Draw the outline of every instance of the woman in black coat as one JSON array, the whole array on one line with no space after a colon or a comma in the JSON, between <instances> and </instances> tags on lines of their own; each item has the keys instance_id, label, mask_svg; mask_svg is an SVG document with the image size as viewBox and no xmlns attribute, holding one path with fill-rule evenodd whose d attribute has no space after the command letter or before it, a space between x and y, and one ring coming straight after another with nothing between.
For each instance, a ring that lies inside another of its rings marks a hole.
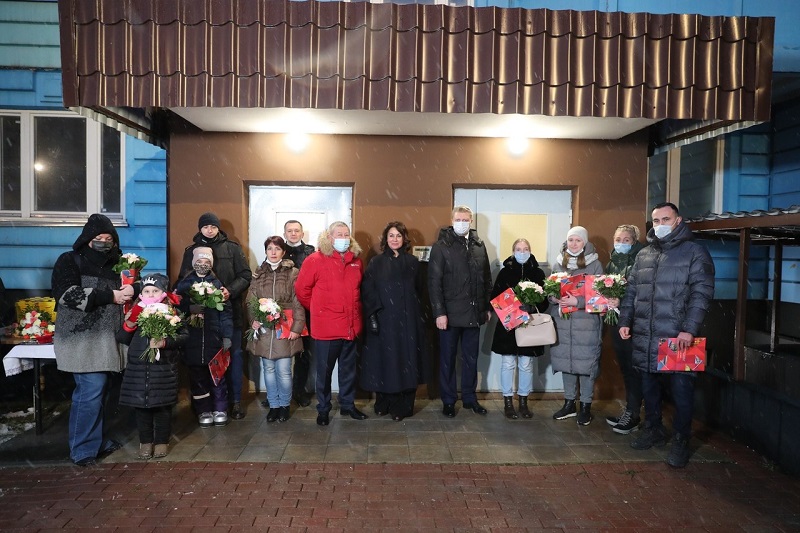
<instances>
[{"instance_id":1,"label":"woman in black coat","mask_svg":"<svg viewBox=\"0 0 800 533\"><path fill-rule=\"evenodd\" d=\"M496 324L492 345L492 352L502 355L501 378L501 385L504 401L504 412L506 417L517 420L518 416L513 405L514 370L519 367L518 387L519 413L525 418L533 417L526 402L532 389L532 357L543 354L543 347L517 347L514 330L507 331L501 324ZM545 276L536 259L531 253L529 241L522 238L516 240L512 247L513 255L505 260L496 280L491 293L492 299L506 290L515 286L522 280L532 281L540 285L544 284ZM547 309L548 304L546 300L537 306L541 312Z\"/></svg>"},{"instance_id":2,"label":"woman in black coat","mask_svg":"<svg viewBox=\"0 0 800 533\"><path fill-rule=\"evenodd\" d=\"M405 417L412 416L417 386L420 382L422 366L424 332L418 295L417 275L419 266L418 259L409 253L411 247L406 226L400 222L390 222L383 231L381 241L382 254L373 258L368 265L363 278L361 290L363 314L366 318L366 332L360 379L360 384L363 389L376 392L375 413L380 416L391 414L394 420L399 421Z\"/></svg>"}]
</instances>

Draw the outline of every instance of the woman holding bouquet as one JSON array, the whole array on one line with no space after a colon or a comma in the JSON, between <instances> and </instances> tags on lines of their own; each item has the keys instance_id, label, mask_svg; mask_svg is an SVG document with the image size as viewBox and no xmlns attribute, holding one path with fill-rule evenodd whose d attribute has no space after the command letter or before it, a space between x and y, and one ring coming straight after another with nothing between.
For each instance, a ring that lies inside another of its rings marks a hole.
<instances>
[{"instance_id":1,"label":"woman holding bouquet","mask_svg":"<svg viewBox=\"0 0 800 533\"><path fill-rule=\"evenodd\" d=\"M626 397L626 405L619 417L610 416L605 419L614 432L621 434L629 434L637 428L640 422L640 412L643 399L641 379L639 373L634 369L632 361L632 339L622 339L619 334L619 325L615 325L609 327L618 363L622 374ZM617 274L627 279L635 260L636 255L645 247L639 240L639 230L637 226L624 224L617 228L614 235L614 249L611 253L611 259L606 268L607 274ZM619 298L609 299L609 312L619 307Z\"/></svg>"},{"instance_id":2,"label":"woman holding bouquet","mask_svg":"<svg viewBox=\"0 0 800 533\"><path fill-rule=\"evenodd\" d=\"M260 357L270 410L266 418L267 422L284 421L290 419L290 403L292 395L292 358L303 350L303 344L300 335L305 326L305 310L296 298L294 286L299 271L291 260L283 258L288 248L284 239L278 236L271 236L264 242L266 257L264 261L254 274L247 293L248 319L252 329L258 331L264 326L270 326L257 320L256 309L259 299L267 298L277 302L283 315L290 309L293 321L288 334L285 338L277 338L276 332L269 329L248 342L250 352Z\"/></svg>"},{"instance_id":3,"label":"woman holding bouquet","mask_svg":"<svg viewBox=\"0 0 800 533\"><path fill-rule=\"evenodd\" d=\"M578 425L588 425L593 418L591 412L594 384L600 369L602 323L600 314L585 313L585 298L582 290L579 294L565 294L559 300L550 296L553 306L549 309L557 328L558 340L550 349L553 370L562 372L565 398L564 406L553 415L554 419L561 420L577 416ZM588 232L583 226L575 226L568 231L567 238L560 251L553 266L553 273L563 272L571 276L583 274L598 275L604 273L594 246L588 239ZM580 386L580 413L575 405ZM578 308L568 313L567 308Z\"/></svg>"},{"instance_id":4,"label":"woman holding bouquet","mask_svg":"<svg viewBox=\"0 0 800 533\"><path fill-rule=\"evenodd\" d=\"M506 330L499 322L495 327L492 345L492 352L502 355L501 384L504 402L504 413L507 418L516 419L521 415L524 419L533 417L527 405L528 396L532 389L532 358L542 355L544 347L518 347L514 330ZM510 288L514 288L520 281L527 280L543 286L545 276L536 259L532 254L529 242L522 237L512 244L512 255L503 262L503 267L499 272L491 293L492 299ZM519 416L514 408L513 401L514 371L519 368L518 386ZM545 300L536 306L539 311L545 311L549 303Z\"/></svg>"},{"instance_id":5,"label":"woman holding bouquet","mask_svg":"<svg viewBox=\"0 0 800 533\"><path fill-rule=\"evenodd\" d=\"M366 318L366 332L360 377L360 384L363 389L376 392L374 411L379 416L389 414L396 422L413 415L415 398L422 371L424 328L420 310L418 276L419 260L410 253L411 245L406 226L401 222L391 222L383 229L380 245L382 253L371 259L364 274L361 290L363 314Z\"/></svg>"},{"instance_id":6,"label":"woman holding bouquet","mask_svg":"<svg viewBox=\"0 0 800 533\"><path fill-rule=\"evenodd\" d=\"M120 392L119 404L134 407L140 443L138 457L144 459L166 457L168 450L168 444L171 434L171 422L172 408L177 402L177 362L179 357L178 348L186 341L188 334L185 327L180 327L175 337L166 337L162 339L148 338L137 325L137 318L145 306L162 302L167 303L174 316L175 312L172 301L168 299L169 280L164 274L150 274L143 279L139 302L127 313L122 327L117 334L118 342L128 345L127 364ZM151 361L145 355L149 348L159 349L159 358Z\"/></svg>"}]
</instances>

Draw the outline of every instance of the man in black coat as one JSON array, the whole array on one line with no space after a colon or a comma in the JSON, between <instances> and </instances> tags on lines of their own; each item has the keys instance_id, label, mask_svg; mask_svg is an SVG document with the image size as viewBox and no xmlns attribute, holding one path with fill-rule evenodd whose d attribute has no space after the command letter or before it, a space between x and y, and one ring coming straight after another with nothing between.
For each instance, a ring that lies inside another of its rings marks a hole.
<instances>
[{"instance_id":1,"label":"man in black coat","mask_svg":"<svg viewBox=\"0 0 800 533\"><path fill-rule=\"evenodd\" d=\"M700 331L714 293L714 264L706 248L693 240L691 230L683 221L676 206L671 203L662 203L655 206L652 212L653 229L648 232L647 239L650 245L638 253L628 278L628 288L622 301L619 334L624 339L633 338L633 366L641 372L645 412L644 431L630 443L632 448L642 450L665 445L669 436L662 423L660 379L664 376L669 376L675 412L673 423L673 444L667 459L668 465L680 468L688 464L696 372L658 372L657 363L659 339L677 338L677 347L683 349L689 347Z\"/></svg>"},{"instance_id":2,"label":"man in black coat","mask_svg":"<svg viewBox=\"0 0 800 533\"><path fill-rule=\"evenodd\" d=\"M230 240L224 231L220 230L220 221L216 214L209 212L200 215L198 222L198 233L193 237L193 244L185 249L180 271L179 281L192 272L193 249L197 247L210 247L213 251L215 275L223 285L223 294L225 301L230 300L233 313L233 334L231 338L232 345L230 350L231 358L230 365L226 374L229 391L228 397L232 404L230 411L230 418L237 420L244 418L245 413L241 405L244 366L242 349L243 317L242 302L252 278L251 270L241 247L237 242Z\"/></svg>"},{"instance_id":3,"label":"man in black coat","mask_svg":"<svg viewBox=\"0 0 800 533\"><path fill-rule=\"evenodd\" d=\"M456 415L454 404L457 399L456 378L456 357L458 342L461 341L462 363L461 389L463 406L478 414L486 414L487 410L478 403L476 396L480 326L488 321L490 316L490 294L492 286L488 256L484 243L470 227L473 217L472 210L466 206L456 206L452 213L452 226L440 230L439 238L431 249L428 273L428 282L433 315L436 319L436 326L440 331L440 383L444 415L451 418Z\"/></svg>"}]
</instances>

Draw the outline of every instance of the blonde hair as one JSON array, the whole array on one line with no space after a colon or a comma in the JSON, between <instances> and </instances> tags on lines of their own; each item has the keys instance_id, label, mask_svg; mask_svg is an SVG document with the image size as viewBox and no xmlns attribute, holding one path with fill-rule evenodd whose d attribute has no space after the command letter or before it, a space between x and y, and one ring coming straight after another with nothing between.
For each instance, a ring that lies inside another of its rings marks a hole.
<instances>
[{"instance_id":1,"label":"blonde hair","mask_svg":"<svg viewBox=\"0 0 800 533\"><path fill-rule=\"evenodd\" d=\"M618 232L627 232L633 237L635 241L638 241L640 237L640 231L638 227L634 225L626 224L622 224L617 227L615 231L615 235Z\"/></svg>"},{"instance_id":2,"label":"blonde hair","mask_svg":"<svg viewBox=\"0 0 800 533\"><path fill-rule=\"evenodd\" d=\"M528 247L530 251L531 246L528 240L524 238L517 238L512 245L512 253L513 253L518 243L523 242L528 246Z\"/></svg>"},{"instance_id":3,"label":"blonde hair","mask_svg":"<svg viewBox=\"0 0 800 533\"><path fill-rule=\"evenodd\" d=\"M342 221L336 221L331 224L330 225L328 229L328 234L332 234L336 228L341 227L345 227L350 232L350 228L348 224Z\"/></svg>"},{"instance_id":4,"label":"blonde hair","mask_svg":"<svg viewBox=\"0 0 800 533\"><path fill-rule=\"evenodd\" d=\"M451 215L451 219L452 218L457 214L455 213L467 213L470 215L470 219L474 219L474 214L472 210L472 209L465 205L458 205L453 208Z\"/></svg>"}]
</instances>

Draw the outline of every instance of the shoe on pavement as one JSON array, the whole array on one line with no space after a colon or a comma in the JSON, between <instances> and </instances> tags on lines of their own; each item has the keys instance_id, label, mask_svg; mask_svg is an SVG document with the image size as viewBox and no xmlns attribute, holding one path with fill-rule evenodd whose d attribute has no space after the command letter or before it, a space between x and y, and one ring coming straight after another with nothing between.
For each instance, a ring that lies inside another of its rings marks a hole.
<instances>
[{"instance_id":1,"label":"shoe on pavement","mask_svg":"<svg viewBox=\"0 0 800 533\"><path fill-rule=\"evenodd\" d=\"M688 464L691 453L689 446L689 440L686 436L676 434L673 439L672 446L666 460L667 464L675 468L683 468Z\"/></svg>"},{"instance_id":2,"label":"shoe on pavement","mask_svg":"<svg viewBox=\"0 0 800 533\"><path fill-rule=\"evenodd\" d=\"M227 413L223 411L214 411L213 414L213 422L214 426L223 426L227 425L229 421Z\"/></svg>"},{"instance_id":3,"label":"shoe on pavement","mask_svg":"<svg viewBox=\"0 0 800 533\"><path fill-rule=\"evenodd\" d=\"M317 425L324 426L328 426L330 422L329 413L327 412L323 412L325 413L319 413L316 420Z\"/></svg>"},{"instance_id":4,"label":"shoe on pavement","mask_svg":"<svg viewBox=\"0 0 800 533\"><path fill-rule=\"evenodd\" d=\"M488 411L476 400L471 403L464 403L463 406L466 409L471 409L474 413L482 415L486 415Z\"/></svg>"},{"instance_id":5,"label":"shoe on pavement","mask_svg":"<svg viewBox=\"0 0 800 533\"><path fill-rule=\"evenodd\" d=\"M163 444L157 444L154 446L152 458L162 458L167 456L168 452L168 444L161 443Z\"/></svg>"},{"instance_id":6,"label":"shoe on pavement","mask_svg":"<svg viewBox=\"0 0 800 533\"><path fill-rule=\"evenodd\" d=\"M565 400L564 405L557 412L553 414L553 419L558 420L564 420L564 419L577 416L576 405L575 400Z\"/></svg>"},{"instance_id":7,"label":"shoe on pavement","mask_svg":"<svg viewBox=\"0 0 800 533\"><path fill-rule=\"evenodd\" d=\"M455 407L454 404L444 404L443 407L442 411L443 415L449 418L454 418L456 415Z\"/></svg>"},{"instance_id":8,"label":"shoe on pavement","mask_svg":"<svg viewBox=\"0 0 800 533\"><path fill-rule=\"evenodd\" d=\"M646 450L652 447L661 447L665 446L668 440L668 434L666 429L663 425L659 424L657 425L646 425L641 433L634 439L630 443L631 448L639 450Z\"/></svg>"},{"instance_id":9,"label":"shoe on pavement","mask_svg":"<svg viewBox=\"0 0 800 533\"><path fill-rule=\"evenodd\" d=\"M593 415L591 413L591 403L585 403L581 402L580 407L580 411L577 417L577 424L583 426L588 426L593 419Z\"/></svg>"},{"instance_id":10,"label":"shoe on pavement","mask_svg":"<svg viewBox=\"0 0 800 533\"><path fill-rule=\"evenodd\" d=\"M356 420L364 420L369 417L364 413L359 410L354 406L349 409L341 409L339 413L343 416L348 416Z\"/></svg>"},{"instance_id":11,"label":"shoe on pavement","mask_svg":"<svg viewBox=\"0 0 800 533\"><path fill-rule=\"evenodd\" d=\"M240 420L245 418L245 412L242 408L240 402L235 402L232 407L231 410L230 418L234 420Z\"/></svg>"},{"instance_id":12,"label":"shoe on pavement","mask_svg":"<svg viewBox=\"0 0 800 533\"><path fill-rule=\"evenodd\" d=\"M640 423L640 418L631 411L625 411L619 418L618 423L612 427L612 431L619 434L628 434L637 430Z\"/></svg>"},{"instance_id":13,"label":"shoe on pavement","mask_svg":"<svg viewBox=\"0 0 800 533\"><path fill-rule=\"evenodd\" d=\"M201 428L208 428L214 426L214 415L210 412L204 412L198 416L198 421Z\"/></svg>"}]
</instances>

